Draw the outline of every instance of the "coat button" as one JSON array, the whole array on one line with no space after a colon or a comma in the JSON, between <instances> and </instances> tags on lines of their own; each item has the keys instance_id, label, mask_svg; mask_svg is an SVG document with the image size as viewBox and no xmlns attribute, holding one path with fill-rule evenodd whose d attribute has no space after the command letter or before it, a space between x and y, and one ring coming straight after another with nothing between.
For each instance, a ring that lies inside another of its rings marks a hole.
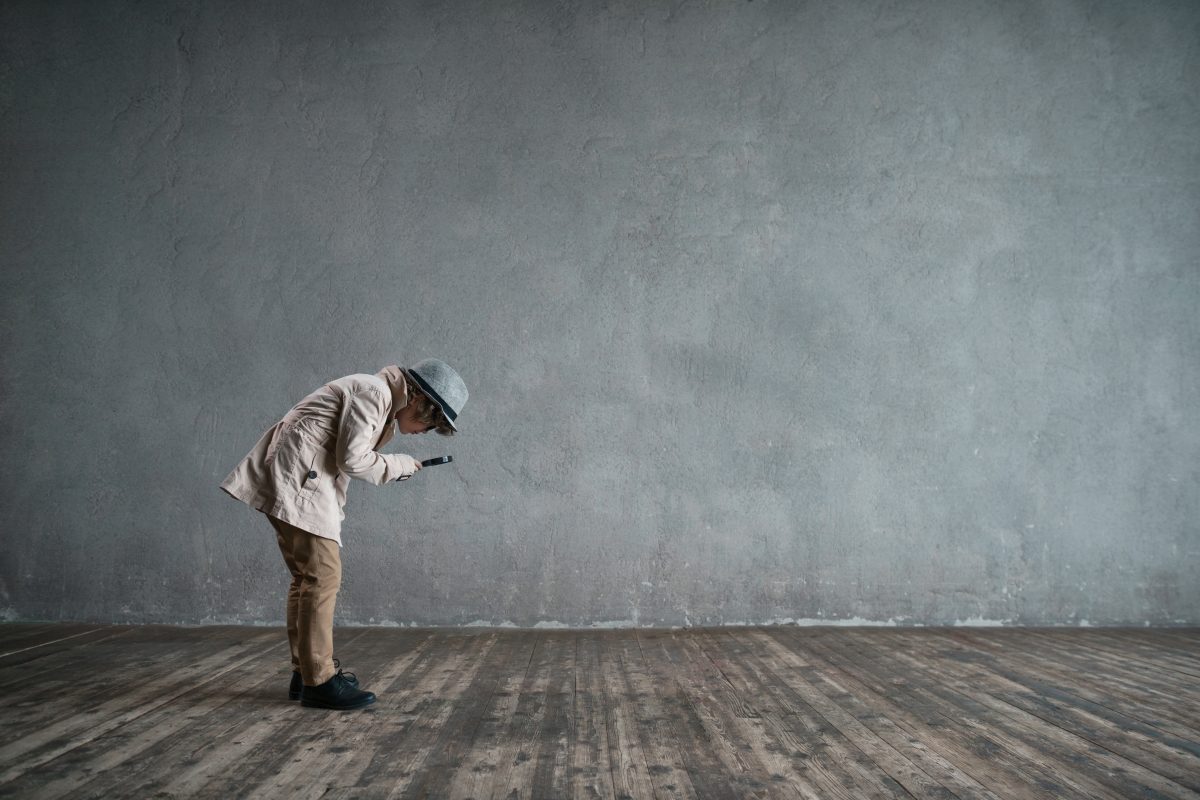
<instances>
[{"instance_id":1,"label":"coat button","mask_svg":"<svg viewBox=\"0 0 1200 800\"><path fill-rule=\"evenodd\" d=\"M309 479L313 479L317 478L317 473L314 469L313 471L309 471L307 476Z\"/></svg>"}]
</instances>

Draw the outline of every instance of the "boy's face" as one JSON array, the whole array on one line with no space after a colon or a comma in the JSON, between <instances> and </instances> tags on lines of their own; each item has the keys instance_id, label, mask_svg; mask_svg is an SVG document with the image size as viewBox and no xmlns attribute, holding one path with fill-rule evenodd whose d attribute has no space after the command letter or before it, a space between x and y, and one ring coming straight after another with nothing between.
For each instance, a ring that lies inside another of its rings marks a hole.
<instances>
[{"instance_id":1,"label":"boy's face","mask_svg":"<svg viewBox=\"0 0 1200 800\"><path fill-rule=\"evenodd\" d=\"M399 412L396 417L399 431L404 434L419 434L424 433L436 427L431 424L427 425L412 419L415 405L412 401Z\"/></svg>"}]
</instances>

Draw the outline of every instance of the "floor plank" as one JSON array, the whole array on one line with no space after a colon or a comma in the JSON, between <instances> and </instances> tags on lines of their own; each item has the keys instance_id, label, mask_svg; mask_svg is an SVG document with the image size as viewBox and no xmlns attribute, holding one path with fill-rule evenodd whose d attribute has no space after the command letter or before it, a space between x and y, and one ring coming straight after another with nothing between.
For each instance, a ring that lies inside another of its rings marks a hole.
<instances>
[{"instance_id":1,"label":"floor plank","mask_svg":"<svg viewBox=\"0 0 1200 800\"><path fill-rule=\"evenodd\" d=\"M229 626L196 627L2 623L0 638L0 797L77 798L433 798L788 798L929 798L975 800L1022 798L1200 798L1200 629L1055 629L760 627L588 630L338 628L337 655L379 702L352 713L307 709L285 697L291 671L283 629Z\"/></svg>"},{"instance_id":2,"label":"floor plank","mask_svg":"<svg viewBox=\"0 0 1200 800\"><path fill-rule=\"evenodd\" d=\"M907 638L905 649L893 648L898 660L929 678L936 694L953 698L993 728L1004 731L1015 748L1026 747L1054 769L1060 779L1097 797L1123 798L1133 788L1139 797L1165 794L1179 788L1179 784L1143 767L1140 762L1151 761L1167 775L1175 772L1175 761L1141 749L1135 761L1118 755L1119 747L1123 742L1122 731L1107 720L1096 718L1095 725L1073 723L1039 692L1014 679L1016 675L992 664L939 658L947 637L936 633ZM897 637L893 631L881 631L872 637L892 644Z\"/></svg>"},{"instance_id":3,"label":"floor plank","mask_svg":"<svg viewBox=\"0 0 1200 800\"><path fill-rule=\"evenodd\" d=\"M911 763L911 767L893 758L882 748L874 749L881 764L890 761L894 764L894 774L912 795L924 797L956 797L962 800L1001 800L997 796L939 753L906 726L904 720L893 721L893 707L889 700L869 691L851 691L844 678L789 642L766 630L750 631L782 666L786 688L798 706L807 706L831 721L840 721L839 726L855 733L855 741L867 741L869 732Z\"/></svg>"},{"instance_id":4,"label":"floor plank","mask_svg":"<svg viewBox=\"0 0 1200 800\"><path fill-rule=\"evenodd\" d=\"M971 656L950 656L983 661L1009 670L1015 681L1026 683L1069 685L1072 693L1088 702L1162 729L1185 740L1200 740L1200 720L1187 712L1199 703L1187 686L1174 679L1161 680L1153 670L1130 669L1125 664L1109 662L1099 665L1085 654L1081 655L1072 646L1040 647L1033 643L1015 649L1011 646L1000 650L989 637L957 632L949 634L955 645Z\"/></svg>"},{"instance_id":5,"label":"floor plank","mask_svg":"<svg viewBox=\"0 0 1200 800\"><path fill-rule=\"evenodd\" d=\"M70 640L82 636L105 630L104 626L88 624L50 623L52 624L21 626L0 626L0 659L10 658L23 652L40 648L57 642Z\"/></svg>"}]
</instances>

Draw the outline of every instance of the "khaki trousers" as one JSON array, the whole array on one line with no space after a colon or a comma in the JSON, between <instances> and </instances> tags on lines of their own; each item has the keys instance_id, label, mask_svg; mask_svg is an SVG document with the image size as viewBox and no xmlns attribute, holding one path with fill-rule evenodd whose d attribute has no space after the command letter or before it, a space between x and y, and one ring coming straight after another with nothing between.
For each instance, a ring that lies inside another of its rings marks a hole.
<instances>
[{"instance_id":1,"label":"khaki trousers","mask_svg":"<svg viewBox=\"0 0 1200 800\"><path fill-rule=\"evenodd\" d=\"M288 595L286 620L293 669L300 671L304 685L315 686L324 683L336 673L333 663L333 614L342 574L339 546L336 541L313 534L267 514L268 519L276 532L279 546L292 578Z\"/></svg>"}]
</instances>

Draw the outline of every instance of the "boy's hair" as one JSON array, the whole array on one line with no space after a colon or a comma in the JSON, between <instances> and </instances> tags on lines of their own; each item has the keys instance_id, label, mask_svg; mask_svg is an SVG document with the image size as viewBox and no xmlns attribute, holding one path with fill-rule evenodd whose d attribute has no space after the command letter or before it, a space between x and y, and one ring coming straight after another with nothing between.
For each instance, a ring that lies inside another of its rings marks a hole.
<instances>
[{"instance_id":1,"label":"boy's hair","mask_svg":"<svg viewBox=\"0 0 1200 800\"><path fill-rule=\"evenodd\" d=\"M457 432L450 425L438 404L426 395L414 382L410 381L408 386L410 397L410 401L414 407L413 420L429 425L434 425L433 430L443 436L453 436Z\"/></svg>"}]
</instances>

